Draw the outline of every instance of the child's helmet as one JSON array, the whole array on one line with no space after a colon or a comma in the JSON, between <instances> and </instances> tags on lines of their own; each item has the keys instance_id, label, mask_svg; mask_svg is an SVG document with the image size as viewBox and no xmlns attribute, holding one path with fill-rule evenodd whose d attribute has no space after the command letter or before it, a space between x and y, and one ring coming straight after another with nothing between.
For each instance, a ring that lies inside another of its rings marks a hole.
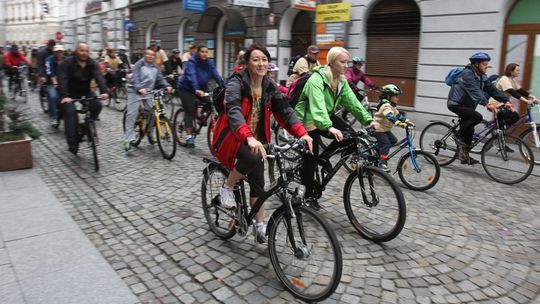
<instances>
[{"instance_id":1,"label":"child's helmet","mask_svg":"<svg viewBox=\"0 0 540 304\"><path fill-rule=\"evenodd\" d=\"M365 60L361 57L353 57L352 59L352 63L357 63L361 64L365 63Z\"/></svg>"},{"instance_id":2,"label":"child's helmet","mask_svg":"<svg viewBox=\"0 0 540 304\"><path fill-rule=\"evenodd\" d=\"M381 89L381 93L384 95L389 96L396 95L400 95L403 93L401 89L396 85L392 84L390 84L383 86Z\"/></svg>"}]
</instances>

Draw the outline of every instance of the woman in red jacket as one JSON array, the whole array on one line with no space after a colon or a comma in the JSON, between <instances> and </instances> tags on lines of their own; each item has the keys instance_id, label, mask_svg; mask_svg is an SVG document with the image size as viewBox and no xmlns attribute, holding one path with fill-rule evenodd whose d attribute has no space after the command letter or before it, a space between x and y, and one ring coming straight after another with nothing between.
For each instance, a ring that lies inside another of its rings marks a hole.
<instances>
[{"instance_id":1,"label":"woman in red jacket","mask_svg":"<svg viewBox=\"0 0 540 304\"><path fill-rule=\"evenodd\" d=\"M274 114L276 120L294 136L303 138L307 141L310 151L312 140L301 123L296 117L293 110L286 101L275 83L267 77L268 64L270 56L267 50L256 44L252 44L246 51L244 55L246 67L241 73L241 78L232 78L226 85L225 101L226 111L217 120L211 149L215 152L216 157L226 167L231 170L227 180L220 189L221 205L227 208L232 208L236 206L233 190L234 185L240 180L242 176L247 175L250 185L258 185L250 187L250 203L253 204L261 193L258 189L264 189L264 165L263 158L266 158L266 152L262 144L270 142L271 135L270 128L270 111ZM265 242L264 208L262 208L256 216L257 242Z\"/></svg>"}]
</instances>

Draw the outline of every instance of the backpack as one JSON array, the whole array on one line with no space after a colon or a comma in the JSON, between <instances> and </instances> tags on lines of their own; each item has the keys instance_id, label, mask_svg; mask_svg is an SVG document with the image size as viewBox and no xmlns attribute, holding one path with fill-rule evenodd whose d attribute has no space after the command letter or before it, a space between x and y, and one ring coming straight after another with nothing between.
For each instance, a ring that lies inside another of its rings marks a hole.
<instances>
[{"instance_id":1,"label":"backpack","mask_svg":"<svg viewBox=\"0 0 540 304\"><path fill-rule=\"evenodd\" d=\"M445 81L446 85L451 86L457 81L457 77L463 72L464 68L465 67L458 67L451 69L445 78L444 83Z\"/></svg>"},{"instance_id":2,"label":"backpack","mask_svg":"<svg viewBox=\"0 0 540 304\"><path fill-rule=\"evenodd\" d=\"M311 71L304 74L295 80L289 87L287 94L290 106L294 109L303 90L308 80L314 73L315 72Z\"/></svg>"},{"instance_id":3,"label":"backpack","mask_svg":"<svg viewBox=\"0 0 540 304\"><path fill-rule=\"evenodd\" d=\"M219 115L220 115L225 112L225 102L224 102L226 87L226 83L228 83L231 79L236 78L240 80L240 83L242 83L241 75L237 73L233 73L226 81L224 85L217 86L213 91L212 96L212 102L218 114Z\"/></svg>"},{"instance_id":4,"label":"backpack","mask_svg":"<svg viewBox=\"0 0 540 304\"><path fill-rule=\"evenodd\" d=\"M302 58L302 55L298 55L291 58L288 64L288 67L287 76L289 76L293 74L293 69L297 61L301 58Z\"/></svg>"}]
</instances>

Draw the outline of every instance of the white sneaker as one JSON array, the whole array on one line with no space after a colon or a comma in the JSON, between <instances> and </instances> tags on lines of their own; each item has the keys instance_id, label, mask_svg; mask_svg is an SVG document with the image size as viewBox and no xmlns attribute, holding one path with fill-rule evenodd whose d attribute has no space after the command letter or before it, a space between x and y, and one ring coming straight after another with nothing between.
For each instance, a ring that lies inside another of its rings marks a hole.
<instances>
[{"instance_id":1,"label":"white sneaker","mask_svg":"<svg viewBox=\"0 0 540 304\"><path fill-rule=\"evenodd\" d=\"M258 243L265 243L267 242L266 233L266 224L262 223L258 223L254 225L254 227L255 241Z\"/></svg>"},{"instance_id":2,"label":"white sneaker","mask_svg":"<svg viewBox=\"0 0 540 304\"><path fill-rule=\"evenodd\" d=\"M221 205L225 208L230 209L236 207L236 203L234 194L233 189L228 187L224 184L223 184L220 189Z\"/></svg>"}]
</instances>

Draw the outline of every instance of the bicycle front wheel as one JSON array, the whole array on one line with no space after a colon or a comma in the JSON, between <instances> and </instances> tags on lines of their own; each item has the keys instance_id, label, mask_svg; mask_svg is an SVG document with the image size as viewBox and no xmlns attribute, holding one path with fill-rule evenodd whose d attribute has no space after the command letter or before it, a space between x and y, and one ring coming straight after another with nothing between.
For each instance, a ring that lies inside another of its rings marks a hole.
<instances>
[{"instance_id":1,"label":"bicycle front wheel","mask_svg":"<svg viewBox=\"0 0 540 304\"><path fill-rule=\"evenodd\" d=\"M531 174L534 164L534 156L530 147L521 139L517 137L509 135L497 135L486 142L481 153L481 162L484 169L491 178L498 182L506 184L516 184L526 179Z\"/></svg>"},{"instance_id":2,"label":"bicycle front wheel","mask_svg":"<svg viewBox=\"0 0 540 304\"><path fill-rule=\"evenodd\" d=\"M219 237L223 239L228 239L235 235L236 232L235 219L229 215L227 210L221 207L220 194L220 188L228 177L228 172L224 169L217 166L211 165L205 169L201 189L202 206L205 217L211 231Z\"/></svg>"},{"instance_id":3,"label":"bicycle front wheel","mask_svg":"<svg viewBox=\"0 0 540 304\"><path fill-rule=\"evenodd\" d=\"M134 126L135 140L132 141L132 146L136 147L137 146L139 145L141 141L145 134L145 128L146 122L143 114L139 113L135 122ZM126 125L127 113L128 112L124 111L123 118L123 132L125 133L126 129Z\"/></svg>"},{"instance_id":4,"label":"bicycle front wheel","mask_svg":"<svg viewBox=\"0 0 540 304\"><path fill-rule=\"evenodd\" d=\"M186 140L185 139L186 134L187 136L185 125L184 123L185 115L183 108L179 108L176 112L174 116L173 124L174 134L175 137L177 142L182 145L185 145Z\"/></svg>"},{"instance_id":5,"label":"bicycle front wheel","mask_svg":"<svg viewBox=\"0 0 540 304\"><path fill-rule=\"evenodd\" d=\"M172 160L175 154L176 150L176 140L173 133L173 128L168 119L168 118L162 115L162 116L156 119L156 136L159 148L163 157L168 160Z\"/></svg>"},{"instance_id":6,"label":"bicycle front wheel","mask_svg":"<svg viewBox=\"0 0 540 304\"><path fill-rule=\"evenodd\" d=\"M435 156L440 166L446 166L453 162L457 156L457 143L450 133L451 126L443 122L434 122L427 125L422 132L420 138L420 146L421 150L431 153Z\"/></svg>"},{"instance_id":7,"label":"bicycle front wheel","mask_svg":"<svg viewBox=\"0 0 540 304\"><path fill-rule=\"evenodd\" d=\"M87 130L87 136L89 144L92 150L93 156L95 173L99 171L99 162L97 150L98 143L97 130L94 122L93 121L89 121L86 126Z\"/></svg>"},{"instance_id":8,"label":"bicycle front wheel","mask_svg":"<svg viewBox=\"0 0 540 304\"><path fill-rule=\"evenodd\" d=\"M429 153L419 150L414 150L412 154L408 153L404 154L400 159L398 163L398 173L401 180L405 186L413 190L420 191L424 191L429 189L436 185L440 177L440 167L435 157Z\"/></svg>"},{"instance_id":9,"label":"bicycle front wheel","mask_svg":"<svg viewBox=\"0 0 540 304\"><path fill-rule=\"evenodd\" d=\"M539 131L540 127L537 127L536 135L532 128L527 129L519 135L519 139L520 137L531 149L534 155L534 162L536 165L540 165L540 136ZM535 136L538 140L538 146L536 145L537 141L535 140Z\"/></svg>"},{"instance_id":10,"label":"bicycle front wheel","mask_svg":"<svg viewBox=\"0 0 540 304\"><path fill-rule=\"evenodd\" d=\"M402 192L397 184L390 175L380 169L375 167L368 166L350 174L345 183L343 196L345 209L348 217L353 226L362 237L377 242L384 242L392 240L400 233L404 226L406 217L406 209L405 200Z\"/></svg>"},{"instance_id":11,"label":"bicycle front wheel","mask_svg":"<svg viewBox=\"0 0 540 304\"><path fill-rule=\"evenodd\" d=\"M326 221L312 209L299 205L293 207L296 217L287 214L286 209L279 209L272 215L273 223L269 225L268 238L269 257L279 280L283 283L285 288L296 297L308 302L315 302L323 300L331 296L339 284L342 273L342 257L341 248L334 232Z\"/></svg>"},{"instance_id":12,"label":"bicycle front wheel","mask_svg":"<svg viewBox=\"0 0 540 304\"><path fill-rule=\"evenodd\" d=\"M127 89L123 86L118 86L115 93L114 100L114 106L117 111L121 112L125 111L125 110L127 106L127 100L128 96Z\"/></svg>"},{"instance_id":13,"label":"bicycle front wheel","mask_svg":"<svg viewBox=\"0 0 540 304\"><path fill-rule=\"evenodd\" d=\"M207 119L207 143L210 151L213 156L214 154L214 152L212 148L212 144L214 128L217 118L215 114L216 113L210 113L209 117Z\"/></svg>"}]
</instances>

